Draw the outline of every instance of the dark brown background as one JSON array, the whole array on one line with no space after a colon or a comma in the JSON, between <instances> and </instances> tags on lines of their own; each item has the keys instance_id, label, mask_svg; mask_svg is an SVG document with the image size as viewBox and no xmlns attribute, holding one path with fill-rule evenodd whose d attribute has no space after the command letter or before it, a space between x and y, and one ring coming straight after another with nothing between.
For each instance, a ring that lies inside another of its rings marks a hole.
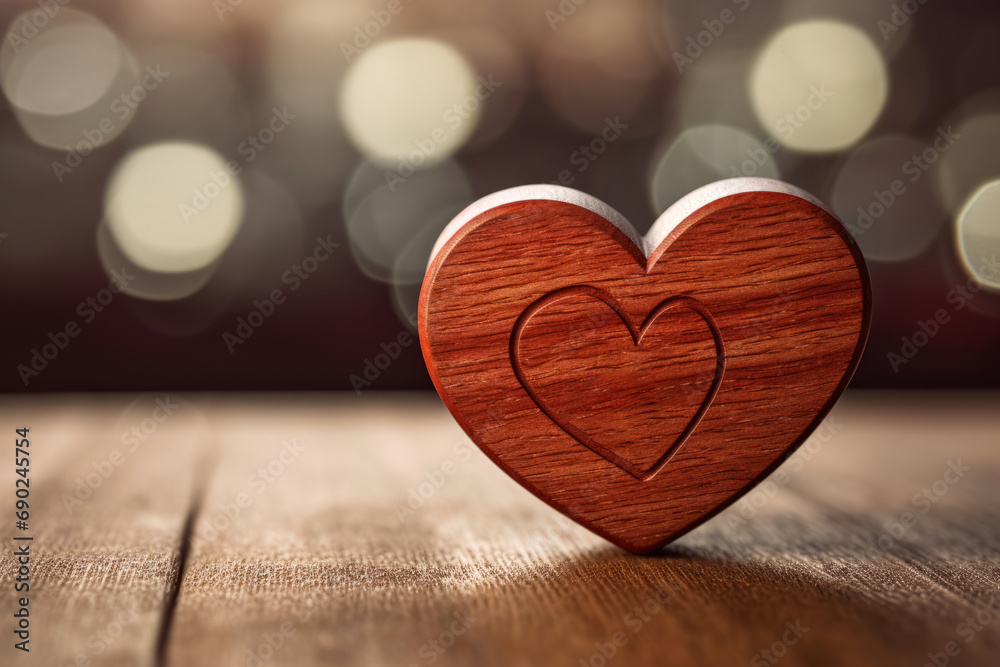
<instances>
[{"instance_id":1,"label":"dark brown background","mask_svg":"<svg viewBox=\"0 0 1000 667\"><path fill-rule=\"evenodd\" d=\"M95 152L62 184L53 179L49 163L61 153L35 145L22 132L6 100L0 97L0 233L0 293L4 315L0 391L43 391L187 389L351 389L349 378L405 328L390 299L391 287L367 278L352 261L341 205L347 176L330 183L328 200L303 211L302 257L320 233L343 245L336 255L232 355L220 339L250 307L251 298L228 295L220 278L192 297L176 302L146 302L123 295L25 388L15 368L75 316L76 304L108 284L95 252L95 230L101 218L104 187L110 172L127 151L153 139L193 138L227 155L243 136L255 130L269 105L264 93L267 11L277 12L281 3L263 3L265 10L236 11L211 35L191 34L185 23L150 20L141 31L134 27L144 3L80 1L71 6L99 17L136 50L157 42L207 50L225 64L239 88L238 97L249 113L220 120L210 114L171 123L139 116L119 139ZM956 258L950 222L927 251L909 262L869 263L874 286L874 319L868 350L854 381L855 387L996 387L1000 382L1000 295L980 295L981 309L965 309L896 375L885 356L941 306L953 285L966 280ZM1000 85L1000 6L990 2L960 3L929 2L921 7L903 53L889 61L891 85L888 104L868 137L899 131L928 138L964 100ZM440 2L410 9L414 18L392 29L405 34L434 34L475 22L502 33L521 50L525 99L505 131L490 141L462 149L455 158L468 177L475 198L512 185L554 180L574 150L593 135L573 128L554 112L539 88L538 50L522 26L543 20L547 3L511 3L500 23L492 15ZM646 187L651 163L677 130L675 124L678 74L667 57L630 121L632 129L572 185L603 199L645 231L655 217ZM781 177L826 199L844 154L800 157ZM417 345L412 345L371 385L371 389L431 388ZM654 15L667 17L680 39L729 2L643 4ZM777 10L762 3L753 23L724 36L734 44L758 45L786 20ZM265 275L261 295L288 264L267 265L266 257L246 275L226 278L237 282ZM213 27L218 20L207 3L178 3ZM34 4L6 2L0 6L0 26ZM816 2L802 12L836 17L839 3ZM905 98L908 83L919 80L928 94L915 101ZM350 165L362 157L346 144L342 156ZM157 96L184 95L166 83Z\"/></svg>"}]
</instances>

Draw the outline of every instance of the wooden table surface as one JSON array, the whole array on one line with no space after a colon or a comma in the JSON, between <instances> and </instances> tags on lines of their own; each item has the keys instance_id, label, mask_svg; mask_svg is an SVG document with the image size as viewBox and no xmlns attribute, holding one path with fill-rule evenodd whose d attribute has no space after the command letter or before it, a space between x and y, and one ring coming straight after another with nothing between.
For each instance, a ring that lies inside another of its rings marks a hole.
<instances>
[{"instance_id":1,"label":"wooden table surface","mask_svg":"<svg viewBox=\"0 0 1000 667\"><path fill-rule=\"evenodd\" d=\"M652 556L632 556L560 517L494 467L467 439L434 396L422 395L110 395L4 396L0 424L8 432L25 425L31 428L31 653L13 650L13 513L0 563L3 665L248 665L775 665L1000 665L1000 395L993 393L889 393L849 392L810 441L761 487L728 511ZM13 509L14 463L9 456L0 471L6 507Z\"/></svg>"}]
</instances>

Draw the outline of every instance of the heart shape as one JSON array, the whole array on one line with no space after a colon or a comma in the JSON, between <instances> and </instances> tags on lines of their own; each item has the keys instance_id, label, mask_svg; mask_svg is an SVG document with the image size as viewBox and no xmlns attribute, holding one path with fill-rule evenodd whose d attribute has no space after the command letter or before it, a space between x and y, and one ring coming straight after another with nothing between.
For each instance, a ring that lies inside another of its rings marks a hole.
<instances>
[{"instance_id":1,"label":"heart shape","mask_svg":"<svg viewBox=\"0 0 1000 667\"><path fill-rule=\"evenodd\" d=\"M670 297L655 307L640 327L629 322L623 314L624 308L607 292L588 286L564 288L541 298L526 309L516 323L511 340L511 365L522 386L543 412L571 436L638 479L652 479L691 432L712 402L723 375L725 359L720 331L702 305L688 297ZM685 320L672 331L667 328L667 342L676 337L680 345L666 354L655 346L657 332L647 337L650 328L665 315L680 309ZM593 350L590 346L620 342L619 322L628 342L621 351ZM621 415L623 420L633 411L627 431L601 417L605 414ZM594 368L589 361L609 352L618 363ZM597 315L584 316L592 303L602 304ZM573 394L560 390L563 381L575 388ZM564 335L566 331L579 333L580 342ZM573 319L582 319L582 324L572 325ZM660 447L649 447L650 442L658 442Z\"/></svg>"},{"instance_id":2,"label":"heart shape","mask_svg":"<svg viewBox=\"0 0 1000 667\"><path fill-rule=\"evenodd\" d=\"M863 351L870 320L870 285L862 254L842 225L810 195L782 182L753 178L722 181L690 193L661 216L643 239L619 213L583 193L555 186L528 186L490 195L469 207L447 226L435 246L421 290L418 327L425 360L439 394L460 425L489 458L539 498L605 538L638 554L652 551L703 522L753 488L801 444L831 408L850 379Z\"/></svg>"}]
</instances>

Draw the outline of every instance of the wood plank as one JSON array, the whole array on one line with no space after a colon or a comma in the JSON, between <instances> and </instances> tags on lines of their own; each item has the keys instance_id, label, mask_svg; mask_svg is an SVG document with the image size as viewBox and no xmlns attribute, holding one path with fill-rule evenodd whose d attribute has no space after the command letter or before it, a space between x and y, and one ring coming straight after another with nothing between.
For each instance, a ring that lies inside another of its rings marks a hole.
<instances>
[{"instance_id":1,"label":"wood plank","mask_svg":"<svg viewBox=\"0 0 1000 667\"><path fill-rule=\"evenodd\" d=\"M30 653L13 649L9 631L17 597L12 585L18 567L11 546L14 477L13 456L5 456L0 472L3 500L6 544L0 557L0 608L5 619L0 663L7 665L156 665L157 645L166 617L164 611L177 582L183 527L194 495L198 456L212 447L210 428L196 406L173 396L37 396L23 397L5 396L0 409L0 428L13 454L14 428L29 426L31 439L31 517L27 534L31 534ZM168 413L156 403L175 407ZM139 429L137 437L127 432L134 426Z\"/></svg>"},{"instance_id":2,"label":"wood plank","mask_svg":"<svg viewBox=\"0 0 1000 667\"><path fill-rule=\"evenodd\" d=\"M842 399L822 429L762 489L652 557L629 554L564 519L505 476L471 445L438 402L412 397L284 396L272 399L227 398L208 408L224 440L217 470L206 492L176 610L168 656L170 665L267 664L431 665L602 664L601 648L622 640L608 664L661 665L771 664L760 651L774 650L782 665L921 665L953 641L960 654L950 664L993 665L1000 650L1000 618L976 627L964 622L1000 596L1000 453L996 448L1000 424L997 394L855 394ZM952 460L971 467L922 514L913 495L944 478ZM887 549L872 548L886 530L882 524L908 511L920 515ZM396 512L423 483L428 499L401 520ZM305 450L277 464L292 439Z\"/></svg>"}]
</instances>

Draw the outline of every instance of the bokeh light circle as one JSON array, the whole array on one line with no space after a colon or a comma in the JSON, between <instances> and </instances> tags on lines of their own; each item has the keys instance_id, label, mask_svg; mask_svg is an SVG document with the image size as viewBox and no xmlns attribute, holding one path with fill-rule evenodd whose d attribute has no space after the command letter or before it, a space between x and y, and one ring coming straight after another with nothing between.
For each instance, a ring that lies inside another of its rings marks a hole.
<instances>
[{"instance_id":1,"label":"bokeh light circle","mask_svg":"<svg viewBox=\"0 0 1000 667\"><path fill-rule=\"evenodd\" d=\"M385 170L370 162L360 164L348 184L343 209L352 256L360 269L371 278L385 283L412 283L421 281L433 245L440 233L456 214L472 201L472 190L462 169L454 160L448 160L432 168L416 172L404 181L386 183Z\"/></svg>"},{"instance_id":2,"label":"bokeh light circle","mask_svg":"<svg viewBox=\"0 0 1000 667\"><path fill-rule=\"evenodd\" d=\"M188 272L203 268L216 261L228 247L241 224L244 208L244 196L239 176L230 171L225 160L216 152L202 145L182 142L164 142L143 147L129 154L119 163L111 177L105 195L105 213L109 230L124 254L137 265L147 270L168 273Z\"/></svg>"},{"instance_id":3,"label":"bokeh light circle","mask_svg":"<svg viewBox=\"0 0 1000 667\"><path fill-rule=\"evenodd\" d=\"M889 87L887 70L882 56L869 37L856 27L835 20L810 20L787 26L774 35L763 48L755 61L750 80L750 95L759 123L787 147L804 152L833 152L852 146L874 125L885 104Z\"/></svg>"},{"instance_id":4,"label":"bokeh light circle","mask_svg":"<svg viewBox=\"0 0 1000 667\"><path fill-rule=\"evenodd\" d=\"M983 186L971 196L961 212L956 222L956 235L959 257L967 273L986 287L994 291L1000 291L1000 271L997 263L1000 252L1000 178Z\"/></svg>"},{"instance_id":5,"label":"bokeh light circle","mask_svg":"<svg viewBox=\"0 0 1000 667\"><path fill-rule=\"evenodd\" d=\"M938 202L932 173L921 168L920 157L928 145L924 140L902 135L886 135L867 142L854 149L844 162L836 178L830 203L834 211L854 235L866 258L881 261L899 261L914 258L926 250L938 235L948 217Z\"/></svg>"},{"instance_id":6,"label":"bokeh light circle","mask_svg":"<svg viewBox=\"0 0 1000 667\"><path fill-rule=\"evenodd\" d=\"M0 48L0 85L25 133L38 144L50 148L76 150L83 156L119 135L131 120L138 102L131 98L137 86L143 99L148 90L140 85L134 58L111 29L95 17L71 8L61 8L52 15L39 8L19 15L11 24Z\"/></svg>"},{"instance_id":7,"label":"bokeh light circle","mask_svg":"<svg viewBox=\"0 0 1000 667\"><path fill-rule=\"evenodd\" d=\"M147 301L164 302L183 300L198 292L212 279L216 268L214 264L193 271L165 273L149 270L139 266L125 255L111 233L105 220L98 226L96 239L98 259L108 278L114 279L123 292L134 298Z\"/></svg>"},{"instance_id":8,"label":"bokeh light circle","mask_svg":"<svg viewBox=\"0 0 1000 667\"><path fill-rule=\"evenodd\" d=\"M102 98L114 81L122 64L123 55L117 36L97 19L83 12L66 8L33 33L26 27L38 25L30 20L36 12L26 12L14 19L5 39L2 83L4 91L12 104L26 111L55 115L74 113L93 104Z\"/></svg>"},{"instance_id":9,"label":"bokeh light circle","mask_svg":"<svg viewBox=\"0 0 1000 667\"><path fill-rule=\"evenodd\" d=\"M981 186L1000 176L1000 112L981 113L958 119L954 126L950 122L942 125L942 134L947 137L948 149L939 152L940 164L937 171L938 187L945 208L954 215L958 214L969 199Z\"/></svg>"},{"instance_id":10,"label":"bokeh light circle","mask_svg":"<svg viewBox=\"0 0 1000 667\"><path fill-rule=\"evenodd\" d=\"M369 47L353 62L342 83L340 105L342 119L349 138L366 157L382 165L418 169L439 163L461 147L476 128L484 102L490 92L490 86L480 83L467 59L456 48L437 40L426 38L406 38L380 42Z\"/></svg>"},{"instance_id":11,"label":"bokeh light circle","mask_svg":"<svg viewBox=\"0 0 1000 667\"><path fill-rule=\"evenodd\" d=\"M719 180L737 177L752 177L777 178L781 175L772 155L778 147L773 140L769 143L763 142L750 134L739 129L723 125L699 125L686 130L669 146L658 161L654 170L650 189L653 206L656 214L660 214L683 196L700 187Z\"/></svg>"}]
</instances>

